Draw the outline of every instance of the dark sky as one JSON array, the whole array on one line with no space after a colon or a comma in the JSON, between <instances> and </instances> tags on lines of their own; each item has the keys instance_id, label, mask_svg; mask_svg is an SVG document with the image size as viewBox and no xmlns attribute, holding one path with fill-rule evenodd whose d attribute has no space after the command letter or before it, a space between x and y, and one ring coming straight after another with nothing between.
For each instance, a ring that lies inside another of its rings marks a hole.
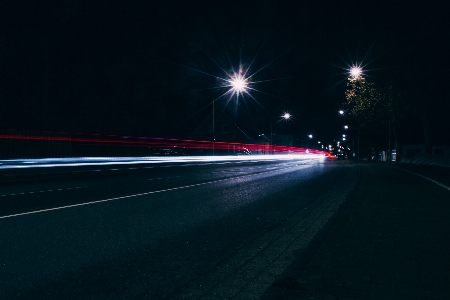
<instances>
[{"instance_id":1,"label":"dark sky","mask_svg":"<svg viewBox=\"0 0 450 300\"><path fill-rule=\"evenodd\" d=\"M190 138L211 118L211 102L226 91L222 79L242 65L253 77L249 96L228 102L226 96L216 101L216 117L235 121L250 138L268 131L273 121L277 131L303 136L309 132L328 140L339 133L341 121L336 113L345 97L347 70L353 63L363 63L366 78L379 86L392 85L400 90L417 91L423 95L437 139L450 139L447 117L450 112L447 87L449 30L446 1L299 1L87 1L68 0L64 1L11 1L1 4L0 29L1 89L0 129L20 129ZM276 122L284 110L294 115L290 123ZM420 126L413 125L411 130L419 130Z\"/></svg>"}]
</instances>

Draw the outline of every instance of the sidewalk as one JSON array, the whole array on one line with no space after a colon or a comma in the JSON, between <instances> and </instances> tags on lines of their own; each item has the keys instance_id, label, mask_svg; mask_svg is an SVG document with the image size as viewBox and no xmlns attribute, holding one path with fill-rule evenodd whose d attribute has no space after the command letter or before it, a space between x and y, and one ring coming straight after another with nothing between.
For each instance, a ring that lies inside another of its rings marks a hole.
<instances>
[{"instance_id":1,"label":"sidewalk","mask_svg":"<svg viewBox=\"0 0 450 300\"><path fill-rule=\"evenodd\" d=\"M330 222L326 229L315 237L308 247L271 287L261 299L411 299L450 299L450 192L443 188L418 176L394 167L375 164L360 164L361 178L354 192Z\"/></svg>"},{"instance_id":2,"label":"sidewalk","mask_svg":"<svg viewBox=\"0 0 450 300\"><path fill-rule=\"evenodd\" d=\"M450 155L428 154L418 154L414 156L405 156L401 157L401 162L404 163L416 164L425 165L433 165L446 167L450 167Z\"/></svg>"}]
</instances>

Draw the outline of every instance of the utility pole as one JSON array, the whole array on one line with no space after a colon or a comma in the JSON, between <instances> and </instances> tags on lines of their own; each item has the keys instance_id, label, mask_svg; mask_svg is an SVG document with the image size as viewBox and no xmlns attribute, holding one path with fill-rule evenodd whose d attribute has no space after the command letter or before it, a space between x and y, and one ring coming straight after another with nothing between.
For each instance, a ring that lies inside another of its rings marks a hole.
<instances>
[{"instance_id":1,"label":"utility pole","mask_svg":"<svg viewBox=\"0 0 450 300\"><path fill-rule=\"evenodd\" d=\"M388 153L387 158L388 162L391 162L392 158L391 155L391 97L389 93L388 95L388 119L389 117L388 124Z\"/></svg>"},{"instance_id":2,"label":"utility pole","mask_svg":"<svg viewBox=\"0 0 450 300\"><path fill-rule=\"evenodd\" d=\"M273 139L273 122L271 119L271 123L270 138L270 147L271 151L270 151L272 155L274 154Z\"/></svg>"},{"instance_id":3,"label":"utility pole","mask_svg":"<svg viewBox=\"0 0 450 300\"><path fill-rule=\"evenodd\" d=\"M212 103L213 113L212 111L213 121L212 127L213 135L213 146L212 144L213 152L213 157L215 154L215 102L214 97Z\"/></svg>"}]
</instances>

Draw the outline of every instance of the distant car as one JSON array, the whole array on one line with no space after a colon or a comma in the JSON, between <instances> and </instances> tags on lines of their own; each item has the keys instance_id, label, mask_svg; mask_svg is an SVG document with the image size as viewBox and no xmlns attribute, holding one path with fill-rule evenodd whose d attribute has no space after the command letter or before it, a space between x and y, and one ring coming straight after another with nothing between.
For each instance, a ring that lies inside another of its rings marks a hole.
<instances>
[{"instance_id":1,"label":"distant car","mask_svg":"<svg viewBox=\"0 0 450 300\"><path fill-rule=\"evenodd\" d=\"M337 158L336 155L335 155L332 153L325 153L326 158L332 159L336 159Z\"/></svg>"}]
</instances>

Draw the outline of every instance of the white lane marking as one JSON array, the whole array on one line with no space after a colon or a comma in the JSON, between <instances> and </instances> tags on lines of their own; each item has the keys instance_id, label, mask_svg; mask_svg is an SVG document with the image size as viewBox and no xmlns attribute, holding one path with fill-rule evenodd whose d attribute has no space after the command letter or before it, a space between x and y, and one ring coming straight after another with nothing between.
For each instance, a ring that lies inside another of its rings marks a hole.
<instances>
[{"instance_id":1,"label":"white lane marking","mask_svg":"<svg viewBox=\"0 0 450 300\"><path fill-rule=\"evenodd\" d=\"M200 183L184 186L166 189L136 194L118 197L111 198L100 200L82 203L52 208L33 211L15 214L3 216L0 216L0 219L4 219L9 218L21 216L46 212L58 210L83 206L101 203L130 198L154 194L171 191L193 187L215 183L223 181L227 181L245 177L249 177L266 173L283 170L288 168L279 168L281 169L267 171L255 174L249 174L235 177L219 179L213 181Z\"/></svg>"},{"instance_id":2,"label":"white lane marking","mask_svg":"<svg viewBox=\"0 0 450 300\"><path fill-rule=\"evenodd\" d=\"M38 193L52 192L59 191L75 189L87 188L89 186L82 186L78 187L71 187L63 189L49 190L43 190L37 191L25 192L13 194L6 194L0 195L0 197L14 196L21 195L31 194Z\"/></svg>"},{"instance_id":3,"label":"white lane marking","mask_svg":"<svg viewBox=\"0 0 450 300\"><path fill-rule=\"evenodd\" d=\"M107 199L94 201L83 203L64 206L52 208L21 213L4 216L0 216L0 219L4 219L14 217L26 215L39 213L58 210L83 206L100 203L123 199L132 198L142 196L159 193L182 189L198 186L215 183L228 180L235 179L236 178L229 178L217 180L209 182L200 183L184 186L160 190L143 193L136 194L124 196L111 198Z\"/></svg>"},{"instance_id":4,"label":"white lane marking","mask_svg":"<svg viewBox=\"0 0 450 300\"><path fill-rule=\"evenodd\" d=\"M182 176L177 175L179 176L160 177L161 178L152 178L148 179L149 181L156 180L166 180L174 178L178 178Z\"/></svg>"},{"instance_id":5,"label":"white lane marking","mask_svg":"<svg viewBox=\"0 0 450 300\"><path fill-rule=\"evenodd\" d=\"M147 179L150 181L155 180L162 180L165 178L155 178L151 179ZM170 178L169 176L167 179Z\"/></svg>"},{"instance_id":6,"label":"white lane marking","mask_svg":"<svg viewBox=\"0 0 450 300\"><path fill-rule=\"evenodd\" d=\"M436 184L437 185L442 187L450 191L450 187L447 186L437 181L425 176L408 170L401 168L400 169L402 170L418 176L430 181Z\"/></svg>"}]
</instances>

